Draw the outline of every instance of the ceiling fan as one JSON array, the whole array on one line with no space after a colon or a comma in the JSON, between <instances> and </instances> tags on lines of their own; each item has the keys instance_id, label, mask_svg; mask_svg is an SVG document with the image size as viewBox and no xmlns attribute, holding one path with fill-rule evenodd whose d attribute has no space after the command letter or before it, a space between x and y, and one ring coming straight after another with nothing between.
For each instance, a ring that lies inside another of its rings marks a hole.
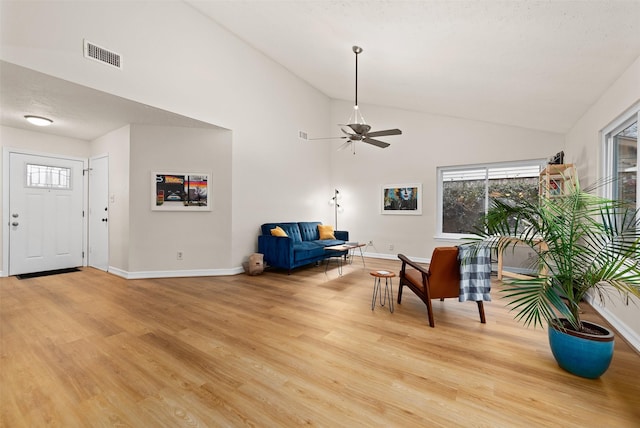
<instances>
[{"instance_id":1,"label":"ceiling fan","mask_svg":"<svg viewBox=\"0 0 640 428\"><path fill-rule=\"evenodd\" d=\"M358 46L353 46L352 49L355 54L356 63L355 70L355 101L352 114L348 120L349 123L345 125L339 125L344 136L324 138L310 138L310 140L335 139L346 139L347 141L337 149L342 150L352 145L354 155L355 153L355 142L360 141L382 148L389 147L389 143L375 139L374 137L397 135L403 134L400 129L390 129L370 132L371 126L367 124L358 108L358 55L364 50Z\"/></svg>"}]
</instances>

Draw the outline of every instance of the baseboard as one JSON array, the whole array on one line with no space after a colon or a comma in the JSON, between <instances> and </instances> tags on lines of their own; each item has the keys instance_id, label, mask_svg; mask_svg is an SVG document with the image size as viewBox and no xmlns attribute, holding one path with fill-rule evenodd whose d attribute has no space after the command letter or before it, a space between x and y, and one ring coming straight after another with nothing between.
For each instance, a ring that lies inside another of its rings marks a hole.
<instances>
[{"instance_id":1,"label":"baseboard","mask_svg":"<svg viewBox=\"0 0 640 428\"><path fill-rule=\"evenodd\" d=\"M193 270L154 271L147 271L129 272L110 266L108 272L126 279L140 279L163 278L188 277L207 276L225 276L236 275L244 272L244 268L240 267L228 269L215 269Z\"/></svg>"},{"instance_id":2,"label":"baseboard","mask_svg":"<svg viewBox=\"0 0 640 428\"><path fill-rule=\"evenodd\" d=\"M368 252L363 253L364 257L393 260L399 260L397 254L374 253ZM429 263L431 259L420 258L411 256L407 256L408 258L419 263ZM355 257L360 256L356 252Z\"/></svg>"},{"instance_id":3,"label":"baseboard","mask_svg":"<svg viewBox=\"0 0 640 428\"><path fill-rule=\"evenodd\" d=\"M587 296L586 300L605 320L611 324L629 345L635 349L640 354L640 335L629 327L626 323L622 322L617 316L606 308L597 304L592 296Z\"/></svg>"}]
</instances>

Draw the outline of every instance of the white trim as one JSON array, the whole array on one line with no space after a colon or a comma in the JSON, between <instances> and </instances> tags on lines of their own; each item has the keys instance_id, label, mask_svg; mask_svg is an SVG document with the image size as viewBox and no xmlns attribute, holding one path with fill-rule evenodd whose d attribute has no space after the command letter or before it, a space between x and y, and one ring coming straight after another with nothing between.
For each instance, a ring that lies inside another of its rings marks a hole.
<instances>
[{"instance_id":1,"label":"white trim","mask_svg":"<svg viewBox=\"0 0 640 428\"><path fill-rule=\"evenodd\" d=\"M364 257L374 258L378 259L395 260L399 260L397 254L374 253L365 252L363 253ZM421 263L430 263L430 258L422 258L411 256L407 256L412 260Z\"/></svg>"},{"instance_id":2,"label":"white trim","mask_svg":"<svg viewBox=\"0 0 640 428\"><path fill-rule=\"evenodd\" d=\"M630 119L631 115L635 114L640 114L640 100L633 105L627 109L613 120L606 126L601 130L602 135L604 136L619 127L628 120Z\"/></svg>"},{"instance_id":3,"label":"white trim","mask_svg":"<svg viewBox=\"0 0 640 428\"><path fill-rule=\"evenodd\" d=\"M2 189L3 193L2 204L2 262L2 276L8 276L8 267L9 259L8 255L9 251L9 215L10 217L9 208L9 157L10 149L6 147L3 150L3 158Z\"/></svg>"},{"instance_id":4,"label":"white trim","mask_svg":"<svg viewBox=\"0 0 640 428\"><path fill-rule=\"evenodd\" d=\"M622 113L600 131L601 156L601 162L599 166L601 177L605 178L613 176L613 164L612 160L613 156L612 134L617 131L621 131L624 125L632 123L634 120L640 124L640 100ZM602 196L611 198L613 194L613 183L608 183L601 191ZM640 198L637 197L640 195L640 180L636 186L637 204L640 209ZM640 159L640 151L638 151L638 156Z\"/></svg>"},{"instance_id":5,"label":"white trim","mask_svg":"<svg viewBox=\"0 0 640 428\"><path fill-rule=\"evenodd\" d=\"M227 269L216 269L194 270L182 270L160 271L146 271L130 272L111 266L109 266L108 272L126 279L141 279L164 278L191 277L222 276L229 276L244 273L244 269L242 267L238 267Z\"/></svg>"},{"instance_id":6,"label":"white trim","mask_svg":"<svg viewBox=\"0 0 640 428\"><path fill-rule=\"evenodd\" d=\"M636 351L640 353L640 335L619 319L615 314L604 307L599 305L592 296L588 295L586 299L589 304L608 322L614 327L617 331Z\"/></svg>"}]
</instances>

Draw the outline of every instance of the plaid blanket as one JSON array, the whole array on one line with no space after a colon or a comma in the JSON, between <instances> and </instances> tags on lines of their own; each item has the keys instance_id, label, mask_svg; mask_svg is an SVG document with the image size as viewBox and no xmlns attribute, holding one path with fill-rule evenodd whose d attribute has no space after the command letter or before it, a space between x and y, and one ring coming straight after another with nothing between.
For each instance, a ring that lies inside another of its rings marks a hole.
<instances>
[{"instance_id":1,"label":"plaid blanket","mask_svg":"<svg viewBox=\"0 0 640 428\"><path fill-rule=\"evenodd\" d=\"M478 247L472 244L459 246L458 258L460 262L460 290L459 301L491 301L490 291L491 289L491 257L490 248L485 246Z\"/></svg>"}]
</instances>

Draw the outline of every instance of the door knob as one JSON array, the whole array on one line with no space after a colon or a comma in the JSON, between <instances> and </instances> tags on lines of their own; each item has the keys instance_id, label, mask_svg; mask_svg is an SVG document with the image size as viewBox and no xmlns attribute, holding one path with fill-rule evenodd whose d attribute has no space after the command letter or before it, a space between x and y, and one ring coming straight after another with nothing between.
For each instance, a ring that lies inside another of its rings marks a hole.
<instances>
[{"instance_id":1,"label":"door knob","mask_svg":"<svg viewBox=\"0 0 640 428\"><path fill-rule=\"evenodd\" d=\"M19 223L17 222L12 222L12 226L14 226L14 227L19 225Z\"/></svg>"}]
</instances>

